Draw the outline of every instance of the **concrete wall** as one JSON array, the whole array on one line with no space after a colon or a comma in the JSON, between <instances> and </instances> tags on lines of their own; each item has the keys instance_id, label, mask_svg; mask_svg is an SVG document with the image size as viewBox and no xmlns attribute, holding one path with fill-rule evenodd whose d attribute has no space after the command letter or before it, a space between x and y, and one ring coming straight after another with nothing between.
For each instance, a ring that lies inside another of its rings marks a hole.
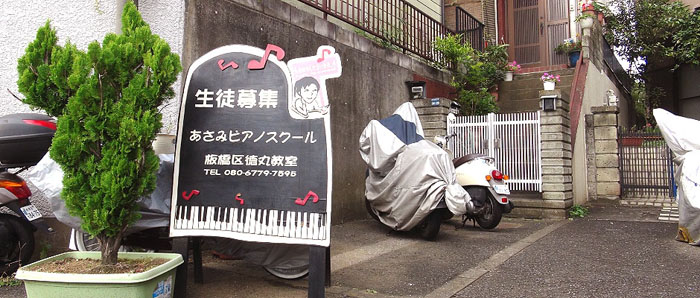
<instances>
[{"instance_id":1,"label":"concrete wall","mask_svg":"<svg viewBox=\"0 0 700 298\"><path fill-rule=\"evenodd\" d=\"M61 46L68 40L82 50L86 50L89 43L96 40L101 41L108 32L117 32L121 26L120 19L124 1L117 0L111 1L80 0L67 1L11 0L3 2L0 8L0 42L4 53L0 57L0 115L30 111L29 107L19 102L7 93L6 88L21 97L17 90L17 61L23 54L28 43L34 40L37 29L49 19L56 30ZM145 21L149 23L152 31L168 41L173 51L179 54L182 52L184 19L184 0L150 0L140 1L139 8ZM179 100L180 81L174 85L177 95L172 100L164 105L164 125L163 132L173 134L176 128L178 105L174 103Z\"/></svg>"},{"instance_id":2,"label":"concrete wall","mask_svg":"<svg viewBox=\"0 0 700 298\"><path fill-rule=\"evenodd\" d=\"M358 139L363 129L370 120L388 116L402 103L407 101L409 96L405 81L412 80L414 73L446 83L449 76L407 56L375 45L368 40L318 17L276 0L263 1L251 0L221 1L217 0L203 0L189 3L186 8L184 57L184 70L198 57L215 48L230 44L245 44L263 48L270 42L286 50L286 60L315 54L317 48L322 45L332 45L340 55L343 65L343 75L339 78L326 81L331 105L331 125L334 161L333 182L334 189L333 218L335 223L367 217L363 202L365 166L359 154Z\"/></svg>"},{"instance_id":3,"label":"concrete wall","mask_svg":"<svg viewBox=\"0 0 700 298\"><path fill-rule=\"evenodd\" d=\"M17 60L22 56L27 45L35 39L36 30L49 19L56 30L61 46L68 40L82 50L86 50L89 43L95 40L101 41L108 32L117 32L121 26L121 12L125 1L115 0L108 1L102 0L50 1L30 0L9 0L0 5L0 43L4 52L0 57L0 116L14 113L31 112L28 106L18 101L5 90L9 89L18 96L23 97L17 90ZM152 31L168 41L173 51L180 54L183 46L184 14L185 0L150 0L140 1L139 8L145 21L149 23ZM179 106L180 80L175 85L176 96L163 106L163 132L174 134L177 122L177 113ZM44 216L52 216L48 202L30 182L30 188L33 194L32 201L40 210Z\"/></svg>"},{"instance_id":4,"label":"concrete wall","mask_svg":"<svg viewBox=\"0 0 700 298\"><path fill-rule=\"evenodd\" d=\"M598 22L594 22L594 27L589 31L583 33L584 51L584 56L590 59L588 64L583 99L578 121L579 125L575 136L571 136L575 139L575 146L573 152L573 164L574 204L584 204L590 196L588 185L588 169L586 141L585 115L593 113L591 107L608 105L608 96L611 92L618 98L618 120L621 125L629 127L632 122L634 110L632 104L631 99L612 78L614 77L603 60L602 46L602 27Z\"/></svg>"},{"instance_id":5,"label":"concrete wall","mask_svg":"<svg viewBox=\"0 0 700 298\"><path fill-rule=\"evenodd\" d=\"M686 64L681 66L677 71L676 80L678 103L678 107L677 114L684 117L700 120L700 85L697 81L700 76L700 67Z\"/></svg>"}]
</instances>

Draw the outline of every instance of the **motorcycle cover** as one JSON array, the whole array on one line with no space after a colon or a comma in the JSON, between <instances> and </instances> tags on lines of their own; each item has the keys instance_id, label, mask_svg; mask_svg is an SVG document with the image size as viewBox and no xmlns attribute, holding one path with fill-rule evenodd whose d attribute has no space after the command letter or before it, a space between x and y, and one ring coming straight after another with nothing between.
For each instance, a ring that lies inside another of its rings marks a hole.
<instances>
[{"instance_id":1,"label":"motorcycle cover","mask_svg":"<svg viewBox=\"0 0 700 298\"><path fill-rule=\"evenodd\" d=\"M160 162L160 166L157 174L156 187L154 191L148 196L142 197L136 201L140 209L141 218L128 228L127 234L151 228L164 227L169 226L170 215L170 206L174 158L174 154L159 154ZM74 229L80 229L81 222L80 218L70 215L60 195L62 188L63 172L58 164L47 153L38 164L31 169L27 175L28 180L38 188L46 197L49 201L53 213L57 220Z\"/></svg>"},{"instance_id":2,"label":"motorcycle cover","mask_svg":"<svg viewBox=\"0 0 700 298\"><path fill-rule=\"evenodd\" d=\"M433 211L443 197L449 210L456 215L466 214L466 203L471 199L468 194L456 181L455 169L448 153L430 141L425 140L421 124L416 111L411 103L404 103L390 117L380 120L373 120L367 125L359 139L361 155L368 167L365 195L381 222L396 230L406 231L415 227Z\"/></svg>"},{"instance_id":3,"label":"motorcycle cover","mask_svg":"<svg viewBox=\"0 0 700 298\"><path fill-rule=\"evenodd\" d=\"M674 175L678 188L679 225L676 240L687 242L692 245L700 246L700 137L696 134L700 129L700 121L674 115L662 109L655 109L653 113L661 132L669 147L674 154L673 162L677 166Z\"/></svg>"},{"instance_id":4,"label":"motorcycle cover","mask_svg":"<svg viewBox=\"0 0 700 298\"><path fill-rule=\"evenodd\" d=\"M245 260L254 264L283 269L294 269L308 267L308 247L295 245L260 243L239 241L232 239L217 239L212 246L218 251ZM159 154L160 166L157 173L156 188L150 195L140 198L137 202L142 217L127 229L127 235L150 228L169 227L170 209L174 159L174 154ZM56 219L71 228L80 230L81 219L70 215L60 195L62 188L63 172L60 167L47 153L41 161L28 172L27 177L48 199Z\"/></svg>"}]
</instances>

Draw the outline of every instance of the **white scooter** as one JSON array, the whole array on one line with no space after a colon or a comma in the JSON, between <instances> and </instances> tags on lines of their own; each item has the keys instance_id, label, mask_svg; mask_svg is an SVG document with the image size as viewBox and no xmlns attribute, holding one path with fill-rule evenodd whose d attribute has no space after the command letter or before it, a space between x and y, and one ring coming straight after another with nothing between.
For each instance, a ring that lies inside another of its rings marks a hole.
<instances>
[{"instance_id":1,"label":"white scooter","mask_svg":"<svg viewBox=\"0 0 700 298\"><path fill-rule=\"evenodd\" d=\"M500 222L502 214L511 212L514 206L508 197L510 194L509 186L504 182L510 178L500 172L495 166L495 162L494 158L481 154L468 154L459 158L453 159L453 162L456 172L457 183L463 187L469 194L476 208L477 212L467 212L462 218L463 225L468 220L472 220L479 224L479 226L485 229L494 229ZM440 147L447 151L452 157L452 153L447 147L447 141L453 136L436 136L433 141Z\"/></svg>"}]
</instances>

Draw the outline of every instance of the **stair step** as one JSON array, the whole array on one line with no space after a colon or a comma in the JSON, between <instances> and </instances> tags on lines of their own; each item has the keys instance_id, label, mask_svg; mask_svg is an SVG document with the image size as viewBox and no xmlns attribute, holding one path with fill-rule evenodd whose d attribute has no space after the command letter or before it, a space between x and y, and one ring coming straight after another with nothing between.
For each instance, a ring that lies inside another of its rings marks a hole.
<instances>
[{"instance_id":1,"label":"stair step","mask_svg":"<svg viewBox=\"0 0 700 298\"><path fill-rule=\"evenodd\" d=\"M542 81L538 78L534 79L520 80L515 80L508 82L501 82L499 85L499 90L516 90L537 89L541 90L543 85ZM573 80L573 76L564 76L560 77L560 81L555 84L558 86L570 86Z\"/></svg>"},{"instance_id":2,"label":"stair step","mask_svg":"<svg viewBox=\"0 0 700 298\"><path fill-rule=\"evenodd\" d=\"M544 72L533 72L531 73L515 74L514 76L514 80L525 79L540 78ZM568 68L568 69L549 71L546 73L563 76L567 76L569 75L573 76L575 71L575 68Z\"/></svg>"}]
</instances>

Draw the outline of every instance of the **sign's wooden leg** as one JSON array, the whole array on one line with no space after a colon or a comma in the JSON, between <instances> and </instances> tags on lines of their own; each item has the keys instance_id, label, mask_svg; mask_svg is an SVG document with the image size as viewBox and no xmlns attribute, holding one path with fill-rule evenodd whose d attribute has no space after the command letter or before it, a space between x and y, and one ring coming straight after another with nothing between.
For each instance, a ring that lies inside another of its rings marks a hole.
<instances>
[{"instance_id":1,"label":"sign's wooden leg","mask_svg":"<svg viewBox=\"0 0 700 298\"><path fill-rule=\"evenodd\" d=\"M202 258L201 251L201 237L193 237L192 240L194 268L194 273L195 283L202 284L203 282Z\"/></svg>"},{"instance_id":2,"label":"sign's wooden leg","mask_svg":"<svg viewBox=\"0 0 700 298\"><path fill-rule=\"evenodd\" d=\"M172 248L173 252L181 254L184 261L184 263L179 266L176 271L176 276L174 294L174 298L185 298L186 295L188 272L189 244L189 239L185 237L178 237L172 239Z\"/></svg>"},{"instance_id":3,"label":"sign's wooden leg","mask_svg":"<svg viewBox=\"0 0 700 298\"><path fill-rule=\"evenodd\" d=\"M309 251L309 279L308 298L321 298L325 297L326 276L330 273L327 270L327 254L328 248L319 246L310 246Z\"/></svg>"}]
</instances>

